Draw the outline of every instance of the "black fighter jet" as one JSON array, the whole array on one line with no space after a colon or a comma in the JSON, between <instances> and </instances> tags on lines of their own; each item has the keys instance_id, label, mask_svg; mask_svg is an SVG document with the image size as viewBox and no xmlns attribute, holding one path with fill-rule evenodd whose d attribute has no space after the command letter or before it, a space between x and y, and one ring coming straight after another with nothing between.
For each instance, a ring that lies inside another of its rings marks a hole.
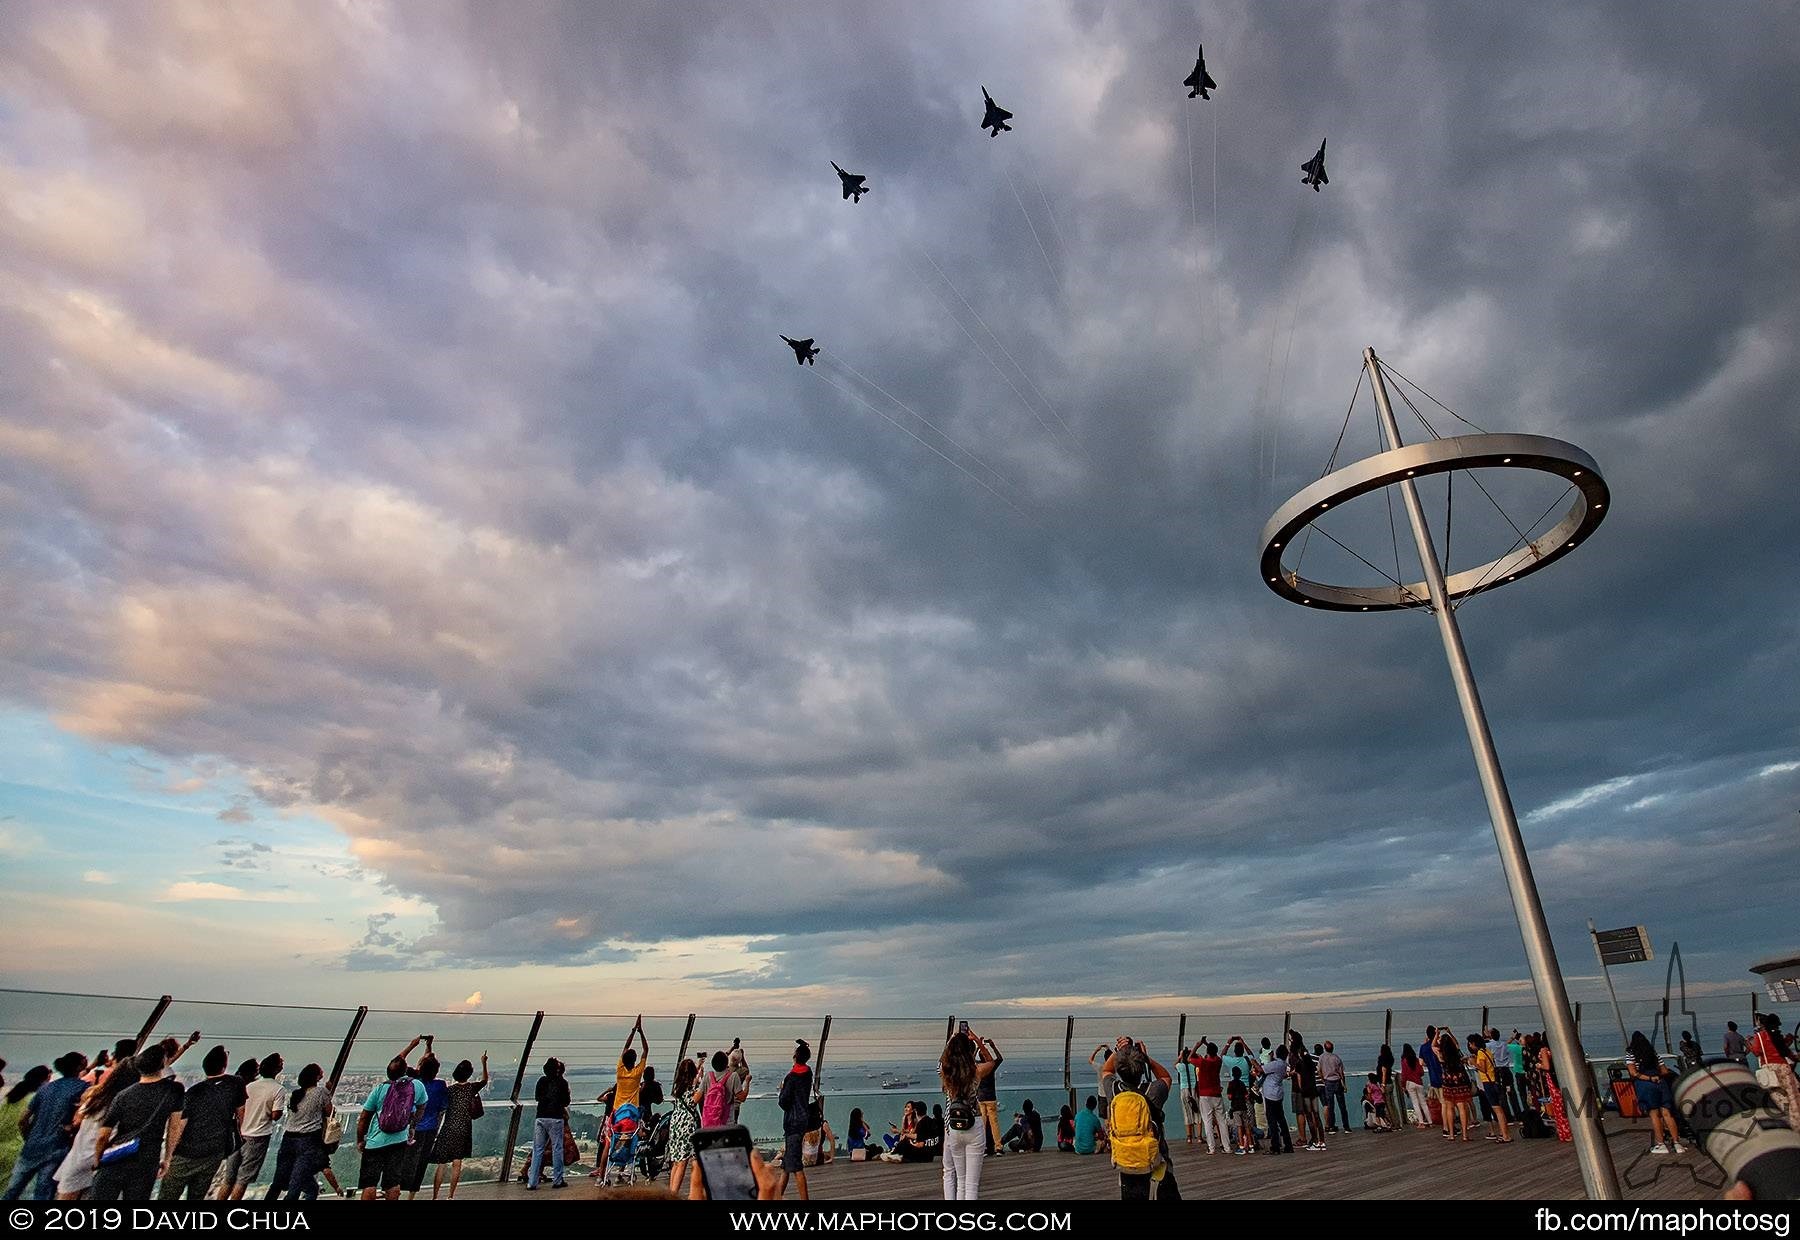
<instances>
[{"instance_id":1,"label":"black fighter jet","mask_svg":"<svg viewBox=\"0 0 1800 1240\"><path fill-rule=\"evenodd\" d=\"M1217 89L1217 84L1206 71L1203 44L1198 49L1196 64L1193 71L1183 83L1191 88L1188 98L1199 97L1205 99L1211 99L1207 89Z\"/></svg>"},{"instance_id":2,"label":"black fighter jet","mask_svg":"<svg viewBox=\"0 0 1800 1240\"><path fill-rule=\"evenodd\" d=\"M1330 183L1325 169L1325 154L1326 140L1322 139L1321 146L1315 156L1301 165L1303 171L1307 174L1303 179L1303 183L1311 186L1318 193L1322 184Z\"/></svg>"},{"instance_id":3,"label":"black fighter jet","mask_svg":"<svg viewBox=\"0 0 1800 1240\"><path fill-rule=\"evenodd\" d=\"M797 340L783 336L779 337L795 352L797 364L814 364L813 360L820 352L812 338Z\"/></svg>"},{"instance_id":4,"label":"black fighter jet","mask_svg":"<svg viewBox=\"0 0 1800 1240\"><path fill-rule=\"evenodd\" d=\"M832 165L840 179L842 183L842 197L856 202L860 202L860 196L869 191L865 175L848 173L832 161Z\"/></svg>"},{"instance_id":5,"label":"black fighter jet","mask_svg":"<svg viewBox=\"0 0 1800 1240\"><path fill-rule=\"evenodd\" d=\"M985 103L985 112L980 127L984 129L991 129L990 137L997 137L1002 130L1011 131L1012 127L1005 123L1015 115L998 106L983 86L983 92Z\"/></svg>"}]
</instances>

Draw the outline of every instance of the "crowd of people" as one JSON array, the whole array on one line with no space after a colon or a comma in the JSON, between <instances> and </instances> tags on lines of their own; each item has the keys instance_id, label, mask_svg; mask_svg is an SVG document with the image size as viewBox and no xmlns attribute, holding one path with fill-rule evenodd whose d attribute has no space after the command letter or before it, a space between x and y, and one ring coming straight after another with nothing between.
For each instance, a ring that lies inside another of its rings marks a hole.
<instances>
[{"instance_id":1,"label":"crowd of people","mask_svg":"<svg viewBox=\"0 0 1800 1240\"><path fill-rule=\"evenodd\" d=\"M243 1060L234 1071L228 1047L216 1044L201 1056L198 1079L183 1082L177 1062L202 1039L197 1031L184 1041L169 1037L140 1049L128 1038L92 1058L71 1050L49 1067L33 1068L5 1093L0 1109L0 1169L7 1199L125 1201L240 1200L261 1182L273 1146L273 1171L257 1195L263 1200L310 1200L319 1196L321 1176L335 1193L351 1197L329 1165L344 1136L334 1082L318 1063L308 1063L286 1084L286 1061L277 1052ZM453 1198L489 1077L484 1054L478 1080L470 1060L458 1062L446 1083L428 1037L420 1035L389 1062L383 1079L360 1102L353 1139L361 1155L357 1187L364 1199L417 1194L431 1171L434 1198L445 1186ZM422 1043L427 1049L416 1065L409 1060Z\"/></svg>"},{"instance_id":2,"label":"crowd of people","mask_svg":"<svg viewBox=\"0 0 1800 1240\"><path fill-rule=\"evenodd\" d=\"M0 1096L0 1179L7 1199L186 1200L315 1199L322 1177L334 1193L392 1200L419 1194L429 1173L432 1197L455 1196L489 1080L487 1059L459 1061L445 1076L429 1035L417 1036L388 1061L382 1078L355 1103L353 1132L346 1134L337 1081L309 1062L288 1081L284 1057L274 1052L233 1062L223 1044L202 1053L196 1075L176 1066L202 1039L197 1033L139 1047L129 1038L92 1059L76 1050L26 1072ZM1080 1106L1061 1106L1051 1137L1056 1152L1110 1158L1124 1199L1180 1199L1170 1140L1229 1155L1316 1153L1353 1132L1352 1097L1363 1132L1437 1131L1447 1141L1511 1144L1518 1136L1571 1140L1568 1107L1550 1048L1541 1034L1487 1029L1464 1035L1427 1025L1418 1044L1381 1045L1371 1068L1352 1071L1330 1040L1311 1042L1291 1028L1278 1044L1235 1035L1182 1048L1171 1070L1129 1036L1094 1049L1095 1089ZM907 1101L901 1119L877 1138L860 1107L850 1111L842 1140L827 1120L809 1043L798 1040L775 1097L782 1117L782 1155L756 1172L765 1195L808 1194L806 1168L833 1162L940 1162L945 1199L977 1199L985 1160L1044 1151L1044 1118L1030 1099L1002 1126L998 1102L999 1045L964 1024L947 1042L936 1066L943 1102ZM738 1123L754 1077L742 1044L681 1058L667 1094L657 1079L641 1016L628 1035L600 1105L595 1178L636 1183L667 1177L667 1192L699 1198L706 1191L695 1165L697 1133ZM530 1158L520 1173L527 1190L567 1187L567 1167L576 1160L568 1069L551 1056L536 1083ZM1800 1130L1795 1042L1773 1013L1762 1013L1749 1039L1729 1022L1722 1050L1728 1059L1756 1061L1758 1078ZM1683 1152L1669 1066L1642 1032L1632 1035L1625 1067L1637 1112L1649 1117L1654 1153ZM338 1183L330 1161L347 1134L359 1153L355 1189ZM1685 1032L1675 1058L1684 1069L1704 1061L1699 1043Z\"/></svg>"}]
</instances>

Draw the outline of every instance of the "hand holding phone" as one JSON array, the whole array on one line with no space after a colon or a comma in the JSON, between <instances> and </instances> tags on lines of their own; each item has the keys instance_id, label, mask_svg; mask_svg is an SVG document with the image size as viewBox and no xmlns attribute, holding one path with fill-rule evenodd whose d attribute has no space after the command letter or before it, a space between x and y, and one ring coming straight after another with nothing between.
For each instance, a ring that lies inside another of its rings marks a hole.
<instances>
[{"instance_id":1,"label":"hand holding phone","mask_svg":"<svg viewBox=\"0 0 1800 1240\"><path fill-rule=\"evenodd\" d=\"M714 1200L757 1200L759 1195L758 1177L752 1165L753 1147L748 1129L741 1124L699 1129L693 1136L693 1145L701 1183L708 1198Z\"/></svg>"}]
</instances>

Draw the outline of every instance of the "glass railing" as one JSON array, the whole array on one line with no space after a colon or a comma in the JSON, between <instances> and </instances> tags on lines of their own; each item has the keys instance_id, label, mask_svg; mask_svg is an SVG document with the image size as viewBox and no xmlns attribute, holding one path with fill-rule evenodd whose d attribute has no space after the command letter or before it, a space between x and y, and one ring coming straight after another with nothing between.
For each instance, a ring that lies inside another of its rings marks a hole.
<instances>
[{"instance_id":1,"label":"glass railing","mask_svg":"<svg viewBox=\"0 0 1800 1240\"><path fill-rule=\"evenodd\" d=\"M1530 1003L1422 1005L1416 999L1396 1008L1176 1013L1117 1010L1058 1015L971 1011L891 1018L811 1015L647 1014L642 1018L654 1075L670 1093L678 1059L728 1051L736 1038L752 1072L741 1119L761 1141L779 1140L782 1118L775 1098L798 1038L812 1044L831 1126L841 1142L854 1109L879 1139L909 1102L941 1103L935 1068L947 1035L964 1019L1004 1054L997 1089L1003 1125L1030 1100L1050 1127L1072 1091L1077 1106L1098 1084L1089 1056L1122 1035L1144 1042L1153 1057L1173 1069L1181 1046L1242 1034L1253 1046L1297 1030L1309 1045L1330 1042L1353 1074L1371 1070L1382 1043L1419 1045L1426 1024L1449 1027L1462 1037L1482 1026L1529 1032L1543 1027L1537 1006ZM580 1172L593 1166L603 1109L597 1099L609 1088L635 1014L432 1012L337 1006L273 1005L0 989L0 1057L9 1061L9 1078L74 1048L90 1056L124 1038L203 1036L176 1064L183 1079L197 1078L205 1049L223 1043L236 1063L278 1052L285 1059L281 1078L288 1087L308 1063L340 1074L336 1099L345 1135L331 1162L340 1183L356 1183L356 1116L390 1060L419 1035L429 1034L446 1082L464 1059L478 1078L482 1053L488 1054L490 1079L462 1174L466 1183L522 1172L530 1153L537 1083L548 1057L568 1065ZM1692 1029L1706 1054L1719 1052L1729 1020L1749 1034L1755 1010L1776 1010L1791 1028L1800 1005L1775 1005L1749 990L1693 997L1690 1017L1658 998L1620 996L1626 1034L1642 1029L1662 1050ZM1612 1005L1603 998L1579 1004L1583 1047L1601 1070L1624 1049ZM253 1193L260 1196L275 1167L272 1149Z\"/></svg>"}]
</instances>

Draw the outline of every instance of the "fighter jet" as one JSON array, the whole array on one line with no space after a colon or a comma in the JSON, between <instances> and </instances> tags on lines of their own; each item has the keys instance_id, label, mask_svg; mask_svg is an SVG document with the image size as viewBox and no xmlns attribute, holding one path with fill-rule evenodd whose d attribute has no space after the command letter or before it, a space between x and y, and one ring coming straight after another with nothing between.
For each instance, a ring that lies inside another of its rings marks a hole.
<instances>
[{"instance_id":1,"label":"fighter jet","mask_svg":"<svg viewBox=\"0 0 1800 1240\"><path fill-rule=\"evenodd\" d=\"M794 340L783 335L779 337L795 352L797 364L814 364L813 360L821 351L816 347L812 338Z\"/></svg>"},{"instance_id":2,"label":"fighter jet","mask_svg":"<svg viewBox=\"0 0 1800 1240\"><path fill-rule=\"evenodd\" d=\"M983 92L985 103L985 112L980 127L984 129L991 129L990 137L997 137L1002 130L1011 131L1012 127L1005 123L1015 115L999 107L983 86Z\"/></svg>"},{"instance_id":3,"label":"fighter jet","mask_svg":"<svg viewBox=\"0 0 1800 1240\"><path fill-rule=\"evenodd\" d=\"M1322 139L1321 146L1314 157L1300 166L1307 175L1303 179L1303 183L1311 186L1318 193L1322 184L1329 183L1325 165L1325 152L1326 140Z\"/></svg>"},{"instance_id":4,"label":"fighter jet","mask_svg":"<svg viewBox=\"0 0 1800 1240\"><path fill-rule=\"evenodd\" d=\"M1203 44L1198 49L1196 65L1193 71L1183 83L1191 88L1188 98L1198 97L1209 100L1208 88L1217 89L1217 84L1206 71Z\"/></svg>"},{"instance_id":5,"label":"fighter jet","mask_svg":"<svg viewBox=\"0 0 1800 1240\"><path fill-rule=\"evenodd\" d=\"M869 191L864 175L847 173L832 160L832 165L840 179L842 183L842 197L859 203L861 194Z\"/></svg>"}]
</instances>

